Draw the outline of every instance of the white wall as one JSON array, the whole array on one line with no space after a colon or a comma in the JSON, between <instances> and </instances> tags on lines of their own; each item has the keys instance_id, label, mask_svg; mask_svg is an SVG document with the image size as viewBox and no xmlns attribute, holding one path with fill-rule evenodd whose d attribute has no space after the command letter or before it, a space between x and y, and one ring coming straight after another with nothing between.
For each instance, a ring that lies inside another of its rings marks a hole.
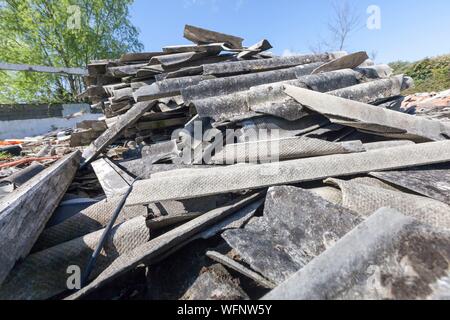
<instances>
[{"instance_id":1,"label":"white wall","mask_svg":"<svg viewBox=\"0 0 450 320\"><path fill-rule=\"evenodd\" d=\"M103 116L102 114L96 114L86 113L70 119L62 118L29 119L23 120L0 121L0 140L9 139L22 139L26 137L30 137L42 135L57 129L75 128L76 124L85 120L96 120ZM67 117L73 114L81 111L90 112L90 110L86 110L85 106L81 105L64 105L63 115Z\"/></svg>"}]
</instances>

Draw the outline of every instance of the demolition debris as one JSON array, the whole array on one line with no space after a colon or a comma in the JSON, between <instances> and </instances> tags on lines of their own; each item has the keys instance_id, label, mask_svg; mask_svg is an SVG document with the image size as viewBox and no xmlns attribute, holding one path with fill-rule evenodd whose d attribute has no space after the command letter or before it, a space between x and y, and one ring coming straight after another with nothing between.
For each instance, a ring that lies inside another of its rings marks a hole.
<instances>
[{"instance_id":1,"label":"demolition debris","mask_svg":"<svg viewBox=\"0 0 450 320\"><path fill-rule=\"evenodd\" d=\"M364 52L333 52L281 57L268 52L273 47L267 39L246 47L243 38L187 25L183 35L193 44L165 46L160 52L127 53L115 60L96 60L87 65L86 90L79 98L91 100L92 108L101 109L104 116L97 121L83 121L73 129L58 130L45 136L0 142L0 299L301 299L440 299L449 298L450 228L450 151L449 92L401 96L414 82L406 75L394 75L388 65L375 65ZM68 277L78 276L83 286L74 292L67 287ZM80 270L80 274L67 274L68 270Z\"/></svg>"}]
</instances>

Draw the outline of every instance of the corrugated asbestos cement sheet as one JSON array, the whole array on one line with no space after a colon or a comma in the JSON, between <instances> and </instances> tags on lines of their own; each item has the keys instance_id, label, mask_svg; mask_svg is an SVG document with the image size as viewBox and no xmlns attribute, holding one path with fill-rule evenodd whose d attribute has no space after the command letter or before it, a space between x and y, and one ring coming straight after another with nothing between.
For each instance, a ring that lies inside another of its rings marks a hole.
<instances>
[{"instance_id":1,"label":"corrugated asbestos cement sheet","mask_svg":"<svg viewBox=\"0 0 450 320\"><path fill-rule=\"evenodd\" d=\"M375 171L382 171L450 161L450 141L442 141L394 148L377 150L363 153L328 156L257 165L241 165L218 168L207 169L184 176L170 177L140 181L136 183L134 189L127 202L127 206L145 204L169 200L185 199L249 189L257 189L270 186L319 180L331 177L337 177L365 173Z\"/></svg>"}]
</instances>

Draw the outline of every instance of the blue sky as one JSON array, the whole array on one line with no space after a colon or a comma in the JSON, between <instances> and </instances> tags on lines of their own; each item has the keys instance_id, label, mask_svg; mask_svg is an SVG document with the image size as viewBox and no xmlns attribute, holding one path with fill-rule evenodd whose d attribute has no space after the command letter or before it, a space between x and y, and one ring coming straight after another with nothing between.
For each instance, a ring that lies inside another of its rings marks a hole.
<instances>
[{"instance_id":1,"label":"blue sky","mask_svg":"<svg viewBox=\"0 0 450 320\"><path fill-rule=\"evenodd\" d=\"M320 38L329 39L327 24L333 15L332 0L162 0L136 0L130 10L132 21L140 30L140 39L147 51L157 51L166 45L189 44L182 36L185 23L239 36L245 39L244 45L251 45L264 38L268 39L274 47L273 52L280 55L286 52L304 53L316 46ZM398 60L418 60L428 56L450 53L450 0L348 0L361 17L361 28L352 34L345 49L349 51L365 50L370 54L375 51L377 62L383 63ZM381 30L369 30L366 26L366 21L369 17L366 9L371 5L377 5L381 10Z\"/></svg>"}]
</instances>

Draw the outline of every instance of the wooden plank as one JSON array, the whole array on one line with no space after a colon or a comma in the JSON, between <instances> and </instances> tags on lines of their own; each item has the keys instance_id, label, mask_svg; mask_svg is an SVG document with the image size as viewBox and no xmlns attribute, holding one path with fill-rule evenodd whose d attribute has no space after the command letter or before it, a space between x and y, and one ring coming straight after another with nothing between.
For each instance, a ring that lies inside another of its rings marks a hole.
<instances>
[{"instance_id":1,"label":"wooden plank","mask_svg":"<svg viewBox=\"0 0 450 320\"><path fill-rule=\"evenodd\" d=\"M12 193L5 197L0 205L0 285L1 285L17 261L26 257L31 250L34 244L71 183L76 172L80 161L81 155L78 150L62 159L33 178Z\"/></svg>"},{"instance_id":2,"label":"wooden plank","mask_svg":"<svg viewBox=\"0 0 450 320\"><path fill-rule=\"evenodd\" d=\"M12 64L8 63L0 62L0 70L19 71L40 72L45 73L66 74L84 76L88 76L88 71L84 68L76 68L58 67L40 66L21 64Z\"/></svg>"},{"instance_id":3,"label":"wooden plank","mask_svg":"<svg viewBox=\"0 0 450 320\"><path fill-rule=\"evenodd\" d=\"M85 265L99 242L104 230L100 230L75 239L58 244L45 250L31 254L14 268L0 289L0 300L48 300L67 291L67 280L70 275L66 272L70 266L80 266L81 273L85 272ZM146 225L146 216L141 216L115 225L110 235L105 242L103 249L94 267L90 278L93 279L119 256L148 241L149 237L149 230Z\"/></svg>"},{"instance_id":4,"label":"wooden plank","mask_svg":"<svg viewBox=\"0 0 450 320\"><path fill-rule=\"evenodd\" d=\"M132 125L154 105L155 101L148 101L135 104L125 115L121 116L117 122L113 126L107 130L95 141L84 151L83 155L82 166L86 165L93 161L108 145L115 141L115 140L124 130Z\"/></svg>"}]
</instances>

